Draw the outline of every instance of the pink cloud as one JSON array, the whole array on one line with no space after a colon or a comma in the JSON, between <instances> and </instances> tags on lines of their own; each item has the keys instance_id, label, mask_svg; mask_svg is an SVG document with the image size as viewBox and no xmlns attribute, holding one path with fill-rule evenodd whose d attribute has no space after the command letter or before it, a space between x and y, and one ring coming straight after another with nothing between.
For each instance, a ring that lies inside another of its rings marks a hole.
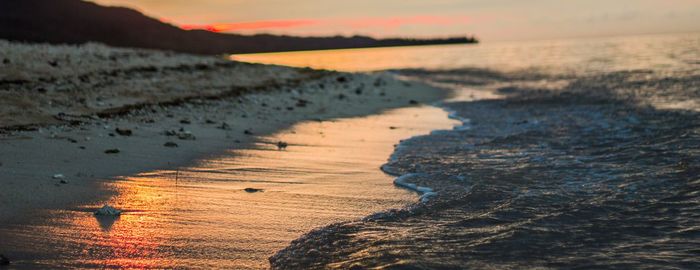
<instances>
[{"instance_id":1,"label":"pink cloud","mask_svg":"<svg viewBox=\"0 0 700 270\"><path fill-rule=\"evenodd\" d=\"M311 26L318 26L339 29L353 29L376 28L394 29L402 26L411 25L435 25L439 26L460 25L465 25L471 22L470 18L466 16L440 16L418 15L416 16L411 16L380 18L360 18L338 19L309 19L287 20L260 21L228 23L220 23L196 25L180 25L179 27L186 30L199 29L215 32L263 31L270 30L275 30L285 28L299 28Z\"/></svg>"},{"instance_id":2,"label":"pink cloud","mask_svg":"<svg viewBox=\"0 0 700 270\"><path fill-rule=\"evenodd\" d=\"M311 20L280 20L276 21L261 21L249 22L227 23L220 23L196 25L180 25L179 27L186 30L194 30L192 29L206 30L214 32L233 32L247 30L260 30L275 29L296 27L312 25L317 23L317 21Z\"/></svg>"}]
</instances>

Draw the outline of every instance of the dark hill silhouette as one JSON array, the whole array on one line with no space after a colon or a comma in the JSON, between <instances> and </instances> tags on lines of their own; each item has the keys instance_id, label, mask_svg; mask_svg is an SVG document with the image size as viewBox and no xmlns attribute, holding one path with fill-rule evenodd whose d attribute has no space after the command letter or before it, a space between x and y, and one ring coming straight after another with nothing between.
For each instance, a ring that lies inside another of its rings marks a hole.
<instances>
[{"instance_id":1,"label":"dark hill silhouette","mask_svg":"<svg viewBox=\"0 0 700 270\"><path fill-rule=\"evenodd\" d=\"M185 30L144 15L138 11L121 7L107 7L79 0L0 0L0 38L15 41L77 44L94 41L114 46L159 49L199 54L243 53L285 51L371 47L463 43L474 43L475 39L466 37L442 39L375 39L361 36L345 37L301 37L266 35L241 35L217 33L201 30Z\"/></svg>"}]
</instances>

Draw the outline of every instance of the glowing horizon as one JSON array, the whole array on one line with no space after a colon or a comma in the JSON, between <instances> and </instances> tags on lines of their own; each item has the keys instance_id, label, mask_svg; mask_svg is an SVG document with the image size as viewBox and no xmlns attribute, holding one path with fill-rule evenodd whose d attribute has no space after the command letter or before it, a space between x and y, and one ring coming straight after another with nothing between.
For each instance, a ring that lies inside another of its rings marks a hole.
<instances>
[{"instance_id":1,"label":"glowing horizon","mask_svg":"<svg viewBox=\"0 0 700 270\"><path fill-rule=\"evenodd\" d=\"M379 2L370 0L340 1L298 0L292 5L280 0L261 0L254 3L240 0L203 0L195 3L183 0L89 0L99 4L114 6L126 6L184 29L199 29L211 31L244 34L276 34L310 36L361 35L376 37L437 37L475 35L483 40L508 40L660 33L700 31L700 24L697 20L700 15L700 1L686 0L621 0L613 2L602 0L575 0L567 1L545 0L522 1L516 0L437 0L428 2L416 0L388 0Z\"/></svg>"}]
</instances>

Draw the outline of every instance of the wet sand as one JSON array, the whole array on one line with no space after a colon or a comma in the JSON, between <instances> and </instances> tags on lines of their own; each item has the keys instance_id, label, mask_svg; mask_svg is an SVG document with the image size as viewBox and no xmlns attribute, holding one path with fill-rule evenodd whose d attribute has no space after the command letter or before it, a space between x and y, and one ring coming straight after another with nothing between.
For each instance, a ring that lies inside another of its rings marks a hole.
<instances>
[{"instance_id":1,"label":"wet sand","mask_svg":"<svg viewBox=\"0 0 700 270\"><path fill-rule=\"evenodd\" d=\"M49 267L59 265L70 267L166 267L252 269L269 268L268 257L301 235L313 229L342 221L355 220L386 209L401 208L417 200L417 193L392 186L393 177L378 170L399 140L452 126L455 122L448 120L445 112L437 108L422 106L387 111L377 115L324 121L305 121L273 134L256 138L251 147L232 149L217 157L206 158L175 170L159 170L121 177L102 183L103 189L114 191L117 195L105 200L93 201L67 208L39 211L30 223L7 228L3 231L5 243L19 260L14 263L19 267ZM115 206L126 212L118 219L96 219L90 212L105 203ZM280 151L274 143L281 140L289 143L287 149Z\"/></svg>"},{"instance_id":2,"label":"wet sand","mask_svg":"<svg viewBox=\"0 0 700 270\"><path fill-rule=\"evenodd\" d=\"M211 160L231 155L230 149L248 149L263 136L267 136L305 120L324 120L373 114L389 109L436 101L448 93L423 84L399 81L389 74L350 74L233 63L217 58L167 54L159 52L108 48L100 46L84 48L43 46L26 48L22 45L9 44L30 54L40 50L42 55L24 60L23 68L5 66L6 70L20 71L17 78L3 78L4 96L21 96L26 102L4 104L2 112L4 132L0 136L0 174L3 187L0 191L0 218L4 229L36 222L38 213L62 213L88 215L109 197L120 198L125 190L105 187L116 180L146 172L170 171L179 167L192 167L194 161ZM136 58L121 71L113 72L112 55ZM53 57L74 64L61 72L45 71L53 66L45 60ZM35 255L4 247L0 252L21 261ZM70 89L40 89L41 85L59 85L58 81L71 85ZM338 216L319 223L311 223L307 228L346 218ZM151 95L149 91L154 88L167 90ZM180 59L157 62L161 57ZM368 208L366 212L352 214L362 216L374 210ZM21 60L14 58L9 61L13 66ZM174 63L174 68L157 66ZM43 228L55 220L49 218ZM71 99L75 94L86 98ZM79 76L92 73L84 80ZM290 138L290 151L295 148ZM81 59L90 64L79 65Z\"/></svg>"}]
</instances>

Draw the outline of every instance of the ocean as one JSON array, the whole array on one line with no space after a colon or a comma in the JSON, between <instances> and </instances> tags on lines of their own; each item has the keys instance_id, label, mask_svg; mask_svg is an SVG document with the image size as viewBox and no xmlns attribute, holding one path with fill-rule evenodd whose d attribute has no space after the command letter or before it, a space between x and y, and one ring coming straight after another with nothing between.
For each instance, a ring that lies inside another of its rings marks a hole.
<instances>
[{"instance_id":1,"label":"ocean","mask_svg":"<svg viewBox=\"0 0 700 270\"><path fill-rule=\"evenodd\" d=\"M619 269L700 269L700 84L700 33L673 34L520 42L487 43L470 46L440 46L286 53L232 56L247 61L352 71L389 70L395 74L454 90L453 98L436 105L463 123L452 130L439 130L401 142L382 170L395 176L395 185L419 191L423 196L408 208L377 213L360 220L335 224L310 232L270 258L273 268L280 269Z\"/></svg>"}]
</instances>

